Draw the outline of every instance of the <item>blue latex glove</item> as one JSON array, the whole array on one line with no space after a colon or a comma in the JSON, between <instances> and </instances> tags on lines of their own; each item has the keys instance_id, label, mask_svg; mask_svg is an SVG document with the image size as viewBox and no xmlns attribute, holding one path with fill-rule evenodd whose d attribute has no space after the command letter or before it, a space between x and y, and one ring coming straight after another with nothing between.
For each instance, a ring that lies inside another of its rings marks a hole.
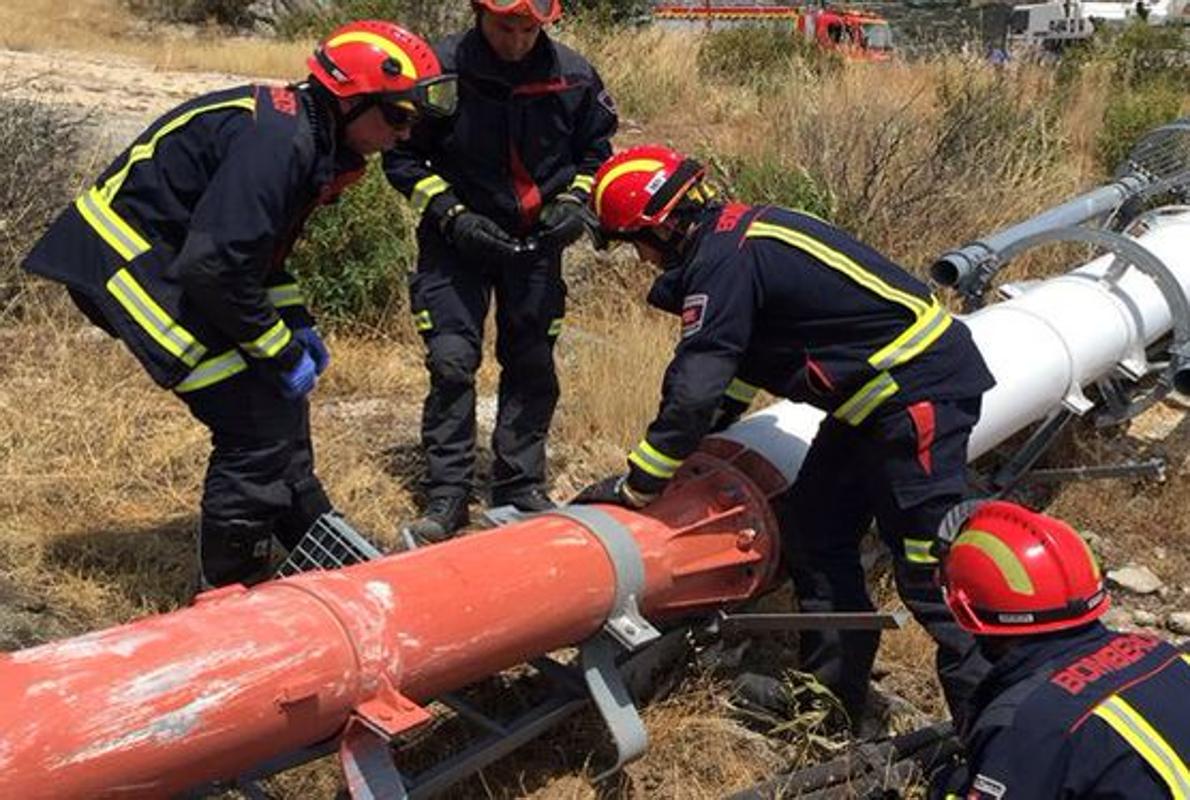
<instances>
[{"instance_id":1,"label":"blue latex glove","mask_svg":"<svg viewBox=\"0 0 1190 800\"><path fill-rule=\"evenodd\" d=\"M313 360L317 376L323 374L330 362L330 355L326 346L315 328L309 327L295 328L292 333L293 338L300 343Z\"/></svg>"},{"instance_id":2,"label":"blue latex glove","mask_svg":"<svg viewBox=\"0 0 1190 800\"><path fill-rule=\"evenodd\" d=\"M281 385L281 394L288 399L299 399L312 391L316 382L318 372L314 361L309 352L303 350L301 358L295 366L280 375Z\"/></svg>"}]
</instances>

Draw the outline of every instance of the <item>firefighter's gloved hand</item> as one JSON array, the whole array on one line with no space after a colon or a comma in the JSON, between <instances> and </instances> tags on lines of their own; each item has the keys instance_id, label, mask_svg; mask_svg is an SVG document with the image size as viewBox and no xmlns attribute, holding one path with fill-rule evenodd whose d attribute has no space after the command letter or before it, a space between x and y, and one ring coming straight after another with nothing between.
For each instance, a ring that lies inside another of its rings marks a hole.
<instances>
[{"instance_id":1,"label":"firefighter's gloved hand","mask_svg":"<svg viewBox=\"0 0 1190 800\"><path fill-rule=\"evenodd\" d=\"M330 362L330 354L325 344L315 328L309 327L295 328L292 333L294 340L299 342L314 362L316 373L319 377L324 372Z\"/></svg>"},{"instance_id":2,"label":"firefighter's gloved hand","mask_svg":"<svg viewBox=\"0 0 1190 800\"><path fill-rule=\"evenodd\" d=\"M560 251L578 240L586 232L591 231L593 236L598 229L598 222L586 205L579 197L563 193L543 208L539 217L540 230L538 236L540 241Z\"/></svg>"},{"instance_id":3,"label":"firefighter's gloved hand","mask_svg":"<svg viewBox=\"0 0 1190 800\"><path fill-rule=\"evenodd\" d=\"M280 374L281 388L282 395L289 399L298 399L310 393L313 389L316 383L318 372L314 361L310 353L303 349L300 360L292 367Z\"/></svg>"},{"instance_id":4,"label":"firefighter's gloved hand","mask_svg":"<svg viewBox=\"0 0 1190 800\"><path fill-rule=\"evenodd\" d=\"M451 217L444 228L445 238L464 255L474 258L496 259L505 263L515 262L521 255L522 245L518 240L510 236L495 222L482 214L464 210Z\"/></svg>"},{"instance_id":5,"label":"firefighter's gloved hand","mask_svg":"<svg viewBox=\"0 0 1190 800\"><path fill-rule=\"evenodd\" d=\"M571 504L607 504L618 505L631 509L641 509L657 497L656 493L647 493L632 489L628 482L628 475L619 475L606 478L588 486L581 491L571 500Z\"/></svg>"}]
</instances>

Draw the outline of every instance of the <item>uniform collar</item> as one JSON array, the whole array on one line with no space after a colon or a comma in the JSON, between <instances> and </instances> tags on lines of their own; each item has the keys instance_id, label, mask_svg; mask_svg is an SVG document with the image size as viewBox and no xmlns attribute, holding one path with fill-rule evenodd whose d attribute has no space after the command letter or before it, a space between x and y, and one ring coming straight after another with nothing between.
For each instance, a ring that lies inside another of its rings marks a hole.
<instances>
[{"instance_id":1,"label":"uniform collar","mask_svg":"<svg viewBox=\"0 0 1190 800\"><path fill-rule=\"evenodd\" d=\"M1001 686L1013 684L1032 674L1049 662L1073 655L1083 650L1092 650L1112 637L1114 633L1097 621L1071 631L1061 631L1051 634L1025 638L1018 644L994 661L987 680Z\"/></svg>"},{"instance_id":2,"label":"uniform collar","mask_svg":"<svg viewBox=\"0 0 1190 800\"><path fill-rule=\"evenodd\" d=\"M559 76L559 61L555 45L544 29L540 33L534 47L522 61L513 63L502 61L494 52L480 30L478 23L464 36L460 48L464 57L460 59L460 73L465 69L477 78L505 85L510 89L522 84L540 81Z\"/></svg>"}]
</instances>

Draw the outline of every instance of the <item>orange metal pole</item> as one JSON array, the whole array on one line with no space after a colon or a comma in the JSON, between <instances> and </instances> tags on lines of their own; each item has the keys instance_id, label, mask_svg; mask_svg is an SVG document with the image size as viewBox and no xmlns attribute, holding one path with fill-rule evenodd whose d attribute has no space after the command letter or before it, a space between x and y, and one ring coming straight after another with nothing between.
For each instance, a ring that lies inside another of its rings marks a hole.
<instances>
[{"instance_id":1,"label":"orange metal pole","mask_svg":"<svg viewBox=\"0 0 1190 800\"><path fill-rule=\"evenodd\" d=\"M341 734L354 718L392 735L428 719L419 704L485 676L596 634L611 613L617 582L616 563L599 537L573 519L548 514L446 543L330 572L309 573L247 589L231 587L204 594L189 608L77 638L0 656L0 797L43 798L162 797L218 779L231 779L254 765ZM761 465L752 479L718 457L699 453L688 465L683 482L644 513L601 507L631 533L645 571L639 606L652 622L745 599L769 582L777 563L776 526L767 502L781 480Z\"/></svg>"}]
</instances>

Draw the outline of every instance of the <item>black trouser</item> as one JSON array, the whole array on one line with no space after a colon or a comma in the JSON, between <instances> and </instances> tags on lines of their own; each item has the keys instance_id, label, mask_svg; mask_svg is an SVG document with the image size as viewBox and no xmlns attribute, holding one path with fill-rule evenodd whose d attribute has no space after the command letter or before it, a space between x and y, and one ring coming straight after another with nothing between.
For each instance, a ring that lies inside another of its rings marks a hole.
<instances>
[{"instance_id":1,"label":"black trouser","mask_svg":"<svg viewBox=\"0 0 1190 800\"><path fill-rule=\"evenodd\" d=\"M973 689L990 667L976 649L974 639L958 627L943 600L935 579L936 559L928 552L944 514L964 496L968 438L979 416L980 398L882 409L857 428L828 417L815 437L793 487L778 502L787 558L800 608L808 612L873 610L860 559L860 541L873 520L894 557L894 578L903 603L937 643L936 666L952 716L961 721ZM855 725L865 705L870 673L879 643L879 632L820 631L801 634L801 666L838 694Z\"/></svg>"},{"instance_id":2,"label":"black trouser","mask_svg":"<svg viewBox=\"0 0 1190 800\"><path fill-rule=\"evenodd\" d=\"M286 548L293 548L319 516L332 508L314 469L309 424L309 407L306 399L285 399L268 376L250 369L212 386L179 395L194 416L211 430L213 448L208 463L201 504L200 557L209 582L216 585L245 578L260 562L260 542L267 550L268 536L275 536ZM234 539L247 550L238 558L239 549L228 554L226 546ZM237 570L235 561L242 561L243 575Z\"/></svg>"},{"instance_id":3,"label":"black trouser","mask_svg":"<svg viewBox=\"0 0 1190 800\"><path fill-rule=\"evenodd\" d=\"M497 358L501 368L496 422L492 436L493 462L492 497L507 497L529 489L545 486L545 443L559 393L552 350L564 316L566 290L561 275L560 253L552 252L524 258L522 263L507 265L470 262L445 243L433 227L423 224L418 230L419 256L417 272L411 278L411 308L426 343L430 388L423 408L422 441L428 464L427 492L430 496L465 495L471 491L474 478L476 423L475 376L481 361L484 322L494 292L496 304Z\"/></svg>"}]
</instances>

